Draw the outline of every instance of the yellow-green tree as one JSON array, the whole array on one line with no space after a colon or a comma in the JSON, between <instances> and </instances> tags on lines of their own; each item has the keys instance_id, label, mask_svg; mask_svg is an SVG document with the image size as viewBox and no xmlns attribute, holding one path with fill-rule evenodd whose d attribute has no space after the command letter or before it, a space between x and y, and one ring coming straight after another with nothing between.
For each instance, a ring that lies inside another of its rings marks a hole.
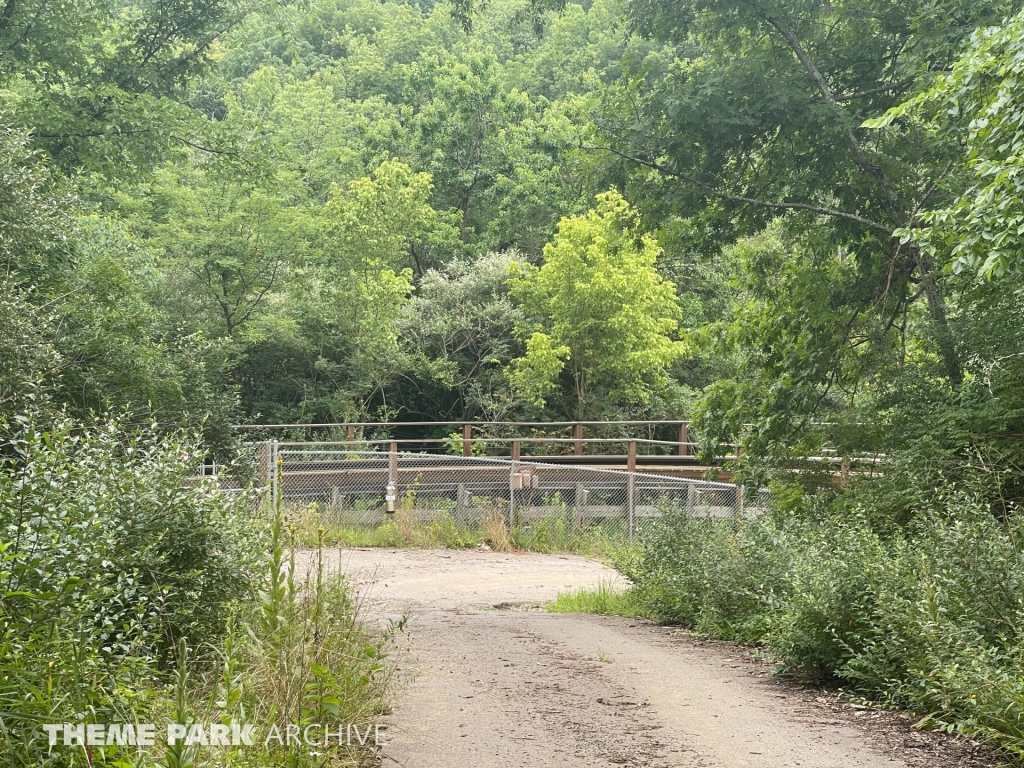
<instances>
[{"instance_id":1,"label":"yellow-green tree","mask_svg":"<svg viewBox=\"0 0 1024 768\"><path fill-rule=\"evenodd\" d=\"M666 370L682 353L682 343L675 338L681 315L674 286L661 277L654 266L661 252L654 239L640 231L637 215L619 193L612 191L597 196L597 207L583 216L563 218L552 243L545 246L543 267L517 266L511 280L513 297L520 303L527 320L519 329L526 342L527 353L512 363L508 375L520 394L540 407L554 393L570 394L578 418L593 413L601 402L643 404L654 392L668 384Z\"/></svg>"}]
</instances>

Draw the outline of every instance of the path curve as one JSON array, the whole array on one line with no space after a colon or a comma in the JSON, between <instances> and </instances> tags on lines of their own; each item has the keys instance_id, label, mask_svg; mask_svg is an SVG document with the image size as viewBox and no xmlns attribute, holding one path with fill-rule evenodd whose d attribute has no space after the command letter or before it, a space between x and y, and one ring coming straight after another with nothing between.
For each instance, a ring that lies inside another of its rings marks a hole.
<instances>
[{"instance_id":1,"label":"path curve","mask_svg":"<svg viewBox=\"0 0 1024 768\"><path fill-rule=\"evenodd\" d=\"M544 613L539 607L562 590L618 579L616 573L595 562L574 556L461 551L363 549L334 552L331 559L348 574L360 594L365 616L381 621L408 613L410 620L400 664L400 688L388 726L388 744L382 751L383 764L408 768L578 768L594 766L626 766L633 768L906 768L988 765L971 745L912 730L904 719L860 708L778 681L742 647L703 643L670 628L625 618Z\"/></svg>"}]
</instances>

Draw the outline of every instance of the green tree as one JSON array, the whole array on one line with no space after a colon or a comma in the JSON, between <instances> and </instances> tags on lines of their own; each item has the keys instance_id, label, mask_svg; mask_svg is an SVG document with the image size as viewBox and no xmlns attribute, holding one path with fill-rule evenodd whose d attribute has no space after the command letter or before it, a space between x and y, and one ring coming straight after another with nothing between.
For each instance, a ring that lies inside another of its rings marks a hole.
<instances>
[{"instance_id":1,"label":"green tree","mask_svg":"<svg viewBox=\"0 0 1024 768\"><path fill-rule=\"evenodd\" d=\"M29 151L25 134L8 128L0 136L4 205L0 206L0 252L7 268L0 290L0 307L8 333L0 351L0 412L5 417L28 412L50 413L62 409L79 416L108 411L126 412L125 421L166 426L187 424L203 429L209 444L223 448L231 442L227 428L234 415L235 396L225 385L223 351L200 337L173 337L167 333L164 315L149 299L152 273L123 223L97 214L85 215L66 183L40 162L40 153Z\"/></svg>"},{"instance_id":2,"label":"green tree","mask_svg":"<svg viewBox=\"0 0 1024 768\"><path fill-rule=\"evenodd\" d=\"M558 392L563 371L567 375L576 418L595 415L602 399L618 404L647 401L653 392L667 385L666 368L683 354L683 344L674 338L679 325L680 313L673 285L662 278L654 267L660 252L654 240L640 231L637 215L616 191L597 196L597 207L583 216L562 219L553 242L545 248L543 267L523 266L512 279L512 292L527 319L519 331L526 341L526 355L514 361L508 373L514 385L529 399L542 407L547 397Z\"/></svg>"},{"instance_id":3,"label":"green tree","mask_svg":"<svg viewBox=\"0 0 1024 768\"><path fill-rule=\"evenodd\" d=\"M485 420L508 419L519 405L511 395L503 369L510 361L523 353L514 336L515 327L524 319L509 295L508 277L511 266L522 261L516 252L489 253L475 260L455 260L439 270L430 270L423 277L401 323L402 342L411 361L411 372L395 381L391 400L405 412L426 419L477 418Z\"/></svg>"},{"instance_id":4,"label":"green tree","mask_svg":"<svg viewBox=\"0 0 1024 768\"><path fill-rule=\"evenodd\" d=\"M395 160L380 164L373 174L332 188L327 202L310 213L314 223L309 252L276 302L277 311L257 322L248 337L251 342L239 370L243 401L251 414L277 414L277 418L328 420L366 415L385 399L388 384L409 365L407 357L399 342L400 320L413 290L413 246L435 237L457 238L449 223L429 206L431 177Z\"/></svg>"},{"instance_id":5,"label":"green tree","mask_svg":"<svg viewBox=\"0 0 1024 768\"><path fill-rule=\"evenodd\" d=\"M223 136L225 126L202 118L185 103L189 87L209 67L215 42L254 12L275 0L85 0L81 2L51 2L47 0L8 0L0 9L0 95L21 126L31 131L33 141L65 169L86 169L120 174L154 165L169 146L199 145L216 152L231 151L236 138Z\"/></svg>"},{"instance_id":6,"label":"green tree","mask_svg":"<svg viewBox=\"0 0 1024 768\"><path fill-rule=\"evenodd\" d=\"M696 427L706 452L712 457L740 437L760 466L790 466L799 456L818 455L824 441L834 447L843 430L835 428L826 433L810 427L810 414L835 427L856 420L851 413L866 417L878 404L877 389L869 386L880 375L898 376L898 352L885 328L870 316L849 316L850 287L856 285L857 262L839 249L791 233L781 220L755 237L744 239L724 249L721 258L732 265L737 274L722 287L733 300L726 316L705 324L690 337L696 349L732 362L732 370L721 371L718 379L709 383L695 412ZM843 365L836 365L835 350L847 348ZM934 356L925 353L923 370L929 369Z\"/></svg>"},{"instance_id":7,"label":"green tree","mask_svg":"<svg viewBox=\"0 0 1024 768\"><path fill-rule=\"evenodd\" d=\"M506 95L501 87L497 60L493 52L471 52L459 56L430 57L410 67L408 88L422 104L414 119L416 151L423 166L433 175L439 207L454 209L459 212L461 241L468 245L475 230L478 234L486 225L486 213L481 204L485 192L494 184L497 173L502 170L506 152L506 137L503 130L509 121L505 111L523 106L508 101L530 102L521 94Z\"/></svg>"},{"instance_id":8,"label":"green tree","mask_svg":"<svg viewBox=\"0 0 1024 768\"><path fill-rule=\"evenodd\" d=\"M648 216L659 217L674 213L693 218L692 233L711 248L757 233L783 212L796 231L816 230L821 240L852 254L858 266L849 289L848 320L874 313L885 325L901 316L908 303L923 298L930 315L926 330L939 352L948 386L957 390L963 381L961 354L949 329L948 308L935 263L922 250L901 243L894 231L912 224L956 149L914 131L884 135L860 127L865 120L882 114L912 91L929 87L933 71L947 67L971 28L1001 16L1012 2L893 3L883 0L831 3L734 0L634 0L629 7L637 30L676 46L672 57L659 52L644 59L618 88L605 115L600 147L623 162L622 173L636 172L638 202ZM845 365L849 345L831 351L836 368Z\"/></svg>"},{"instance_id":9,"label":"green tree","mask_svg":"<svg viewBox=\"0 0 1024 768\"><path fill-rule=\"evenodd\" d=\"M951 265L953 272L972 271L988 278L1019 274L1024 266L1024 206L1021 191L1024 186L1024 116L1018 106L1024 98L1024 15L1019 14L1001 25L979 29L974 35L967 51L933 88L867 124L893 134L905 131L911 126L933 131L937 140L964 146L966 151L950 161L949 174L941 185L951 198L949 206L923 211L919 220L898 232L906 242L920 246L928 255Z\"/></svg>"},{"instance_id":10,"label":"green tree","mask_svg":"<svg viewBox=\"0 0 1024 768\"><path fill-rule=\"evenodd\" d=\"M4 278L22 287L34 286L44 291L60 283L74 262L73 247L66 236L73 225L73 197L41 160L38 152L31 150L27 133L10 126L5 115L0 115L0 256Z\"/></svg>"},{"instance_id":11,"label":"green tree","mask_svg":"<svg viewBox=\"0 0 1024 768\"><path fill-rule=\"evenodd\" d=\"M445 228L445 222L428 203L433 184L429 173L416 173L406 164L396 161L386 161L374 170L372 175L351 181L346 186L335 185L325 206L322 221L323 242L320 248L323 259L363 272L370 272L384 268L398 270L410 264L413 259L411 246L433 228Z\"/></svg>"},{"instance_id":12,"label":"green tree","mask_svg":"<svg viewBox=\"0 0 1024 768\"><path fill-rule=\"evenodd\" d=\"M470 43L446 54L427 57L408 68L407 99L418 107L410 122L411 148L418 165L432 174L435 186L432 202L436 209L457 211L461 241L476 252L516 247L535 256L550 237L560 216L573 211L580 194L576 178L566 173L565 152L575 138L569 119L543 100L535 101L527 93L507 85L504 66L492 49Z\"/></svg>"},{"instance_id":13,"label":"green tree","mask_svg":"<svg viewBox=\"0 0 1024 768\"><path fill-rule=\"evenodd\" d=\"M296 209L281 191L287 180L265 185L206 172L202 168L177 170L169 168L156 173L146 199L136 217L139 228L149 236L148 245L158 253L168 300L177 304L180 315L194 318L190 324L217 336L233 337L263 309L272 293L280 288L290 264L294 263L304 247L301 210Z\"/></svg>"},{"instance_id":14,"label":"green tree","mask_svg":"<svg viewBox=\"0 0 1024 768\"><path fill-rule=\"evenodd\" d=\"M630 61L635 61L646 50L658 44L628 34L621 23L626 7L624 0L597 0L591 4L567 4L563 12L551 21L529 55L508 68L517 75L517 84L533 98L543 97L552 101L563 101L572 95L592 94L616 81Z\"/></svg>"}]
</instances>

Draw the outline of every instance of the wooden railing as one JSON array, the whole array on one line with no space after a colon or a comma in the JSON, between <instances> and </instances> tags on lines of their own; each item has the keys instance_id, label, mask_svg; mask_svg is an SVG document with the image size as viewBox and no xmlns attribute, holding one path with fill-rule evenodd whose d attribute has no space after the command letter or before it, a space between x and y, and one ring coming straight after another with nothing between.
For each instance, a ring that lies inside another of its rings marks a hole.
<instances>
[{"instance_id":1,"label":"wooden railing","mask_svg":"<svg viewBox=\"0 0 1024 768\"><path fill-rule=\"evenodd\" d=\"M689 437L689 421L659 420L622 420L614 421L515 422L500 421L490 422L441 421L437 422L351 422L320 424L239 425L234 429L271 433L285 431L301 431L308 434L345 431L345 439L330 441L316 440L316 444L345 446L354 451L363 447L398 446L397 450L413 445L432 448L452 447L452 436L442 438L418 436L365 439L356 433L370 429L392 432L413 429L433 430L451 428L461 432L462 455L471 456L475 444L490 446L507 446L508 456L517 459L525 455L523 445L572 445L572 456L624 456L629 464L635 465L639 446L654 450L661 454L690 458L696 454L697 445ZM584 430L595 428L622 428L629 433L636 433L641 428L664 430L669 427L678 439L666 440L638 437L634 434L612 437L587 437ZM562 437L525 433L537 429L546 430L571 430L571 437ZM618 445L626 449L624 455L620 449L614 453L599 449ZM512 434L495 437L494 433L506 431ZM588 452L586 447L597 448Z\"/></svg>"},{"instance_id":2,"label":"wooden railing","mask_svg":"<svg viewBox=\"0 0 1024 768\"><path fill-rule=\"evenodd\" d=\"M726 454L706 462L698 460L698 444L690 439L690 422L683 420L639 420L532 422L522 421L468 422L460 421L356 422L304 424L237 425L234 429L251 434L254 439L283 439L293 445L321 446L330 450L451 453L473 456L475 446L485 445L485 455L497 458L531 459L548 463L571 463L634 470L640 465L649 470L686 477L703 477L709 469L727 464L741 457L741 446L728 445ZM808 465L831 467L837 477L845 477L853 471L873 473L882 469L887 461L884 454L841 456L832 448L822 448L820 456L805 456L801 461ZM637 435L656 431L670 434L673 439L658 439ZM596 438L592 433L619 430L627 434ZM378 433L379 437L365 438L368 429ZM566 437L549 434L565 429ZM445 438L427 435L446 432ZM571 446L570 450L557 451L559 446ZM795 465L794 471L804 471Z\"/></svg>"}]
</instances>

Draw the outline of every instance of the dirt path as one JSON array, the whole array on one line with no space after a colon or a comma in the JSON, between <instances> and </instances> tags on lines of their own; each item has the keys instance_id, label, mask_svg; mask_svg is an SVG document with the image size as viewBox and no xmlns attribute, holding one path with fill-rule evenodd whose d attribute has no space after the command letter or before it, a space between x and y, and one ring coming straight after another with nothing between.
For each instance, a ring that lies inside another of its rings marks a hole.
<instances>
[{"instance_id":1,"label":"dirt path","mask_svg":"<svg viewBox=\"0 0 1024 768\"><path fill-rule=\"evenodd\" d=\"M409 613L408 651L402 662L402 685L389 724L383 764L414 768L459 768L623 766L638 768L783 768L895 768L985 765L970 747L914 731L900 718L871 712L776 681L746 651L733 646L703 644L664 627L615 617L548 614L530 606L552 599L560 589L598 584L617 575L599 564L576 557L472 551L345 550L335 556L362 593L367 615L382 619Z\"/></svg>"}]
</instances>

